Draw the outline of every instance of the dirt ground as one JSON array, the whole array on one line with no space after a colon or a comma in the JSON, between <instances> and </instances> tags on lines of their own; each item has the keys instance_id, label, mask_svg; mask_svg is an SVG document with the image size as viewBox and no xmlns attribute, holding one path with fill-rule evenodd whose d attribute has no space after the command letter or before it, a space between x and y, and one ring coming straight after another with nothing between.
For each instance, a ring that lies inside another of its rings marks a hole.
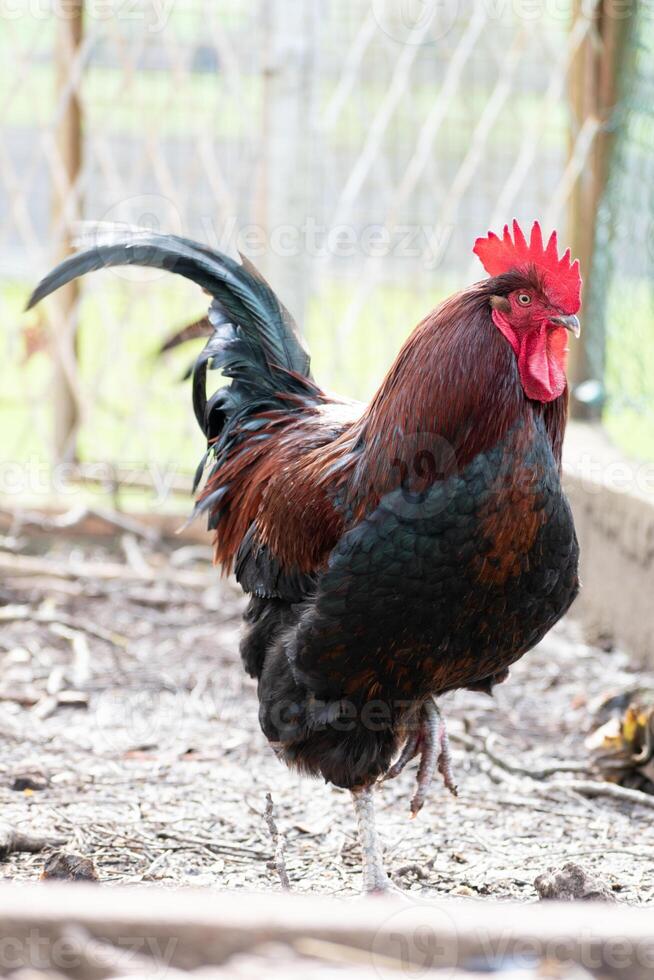
<instances>
[{"instance_id":1,"label":"dirt ground","mask_svg":"<svg viewBox=\"0 0 654 980\"><path fill-rule=\"evenodd\" d=\"M277 760L258 728L255 685L239 667L238 640L242 599L234 583L219 580L209 564L207 548L170 542L156 544L116 532L112 547L87 539L36 534L25 529L2 539L0 593L0 798L3 820L22 831L62 839L65 849L92 859L102 883L198 884L218 889L279 890L271 838L264 816L267 792L271 792L292 891L357 895L361 879L349 794L288 772ZM654 826L648 796L642 804L587 794L589 756L583 740L593 725L592 706L603 693L654 680L631 673L625 655L587 646L573 622L567 620L517 666L492 698L462 691L441 700L451 734L459 797L453 799L438 782L418 819L410 820L409 801L414 789L415 764L378 792L379 822L389 869L396 883L419 896L462 895L535 900L534 879L546 869L574 861L600 876L623 902L654 902ZM4 879L37 879L48 852L11 854L0 866Z\"/></svg>"}]
</instances>

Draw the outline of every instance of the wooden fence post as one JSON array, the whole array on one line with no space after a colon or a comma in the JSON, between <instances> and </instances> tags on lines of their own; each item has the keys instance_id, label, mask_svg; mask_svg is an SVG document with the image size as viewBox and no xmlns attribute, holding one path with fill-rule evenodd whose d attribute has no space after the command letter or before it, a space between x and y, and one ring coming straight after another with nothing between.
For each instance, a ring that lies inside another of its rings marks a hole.
<instances>
[{"instance_id":1,"label":"wooden fence post","mask_svg":"<svg viewBox=\"0 0 654 980\"><path fill-rule=\"evenodd\" d=\"M593 9L591 29L578 49L572 65L570 79L570 100L572 115L571 145L587 119L596 119L599 125L587 163L575 184L570 199L568 212L572 255L579 258L587 294L590 287L597 212L608 176L613 138L609 124L618 99L619 78L626 27L634 8L614 0L599 0ZM570 361L568 374L571 388L592 376L588 350L589 341L588 330L583 330L580 340L571 346ZM587 418L598 412L573 401L571 407L574 416ZM573 22L588 9L588 0L573 0Z\"/></svg>"},{"instance_id":2,"label":"wooden fence post","mask_svg":"<svg viewBox=\"0 0 654 980\"><path fill-rule=\"evenodd\" d=\"M74 70L83 38L83 16L84 0L68 0L55 14L58 19L56 37L56 73L55 88L60 112L55 139L56 147L55 165L53 175L52 225L56 250L55 261L60 261L72 252L75 223L82 217L77 185L82 163L82 111ZM52 347L54 363L52 392L54 455L55 461L75 459L75 442L79 421L79 406L76 391L76 323L79 294L78 284L74 282L61 288L51 299L53 339Z\"/></svg>"}]
</instances>

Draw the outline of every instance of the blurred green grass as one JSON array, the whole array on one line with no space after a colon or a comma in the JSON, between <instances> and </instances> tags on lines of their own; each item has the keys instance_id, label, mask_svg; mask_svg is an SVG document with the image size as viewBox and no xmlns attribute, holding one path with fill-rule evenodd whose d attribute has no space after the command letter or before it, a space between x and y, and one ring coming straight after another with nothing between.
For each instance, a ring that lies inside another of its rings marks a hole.
<instances>
[{"instance_id":1,"label":"blurred green grass","mask_svg":"<svg viewBox=\"0 0 654 980\"><path fill-rule=\"evenodd\" d=\"M81 459L106 459L135 465L152 459L192 472L204 447L199 430L195 441L188 436L194 430L189 385L180 380L202 341L192 343L158 358L156 352L163 339L176 328L204 314L201 296L178 280L165 279L143 286L116 278L106 282L101 289L87 289L80 305L78 355L85 410L79 445ZM348 396L366 398L373 392L409 331L448 290L446 285L427 294L398 287L380 287L365 308L351 335L345 341L343 362L334 358L338 342L334 333L352 295L352 287L335 282L313 298L308 314L305 334L311 351L314 374L325 387ZM24 461L35 453L49 455L49 402L51 365L48 351L37 351L24 363L23 328L40 322L38 312L22 313L29 290L28 284L5 283L0 286L0 321L5 325L0 363L0 427L15 437L5 440L3 456Z\"/></svg>"}]
</instances>

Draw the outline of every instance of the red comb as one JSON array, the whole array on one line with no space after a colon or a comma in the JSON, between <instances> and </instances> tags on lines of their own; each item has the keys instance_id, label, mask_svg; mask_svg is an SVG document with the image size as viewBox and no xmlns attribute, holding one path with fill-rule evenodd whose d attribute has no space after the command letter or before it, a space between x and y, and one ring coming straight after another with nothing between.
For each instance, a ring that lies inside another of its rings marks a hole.
<instances>
[{"instance_id":1,"label":"red comb","mask_svg":"<svg viewBox=\"0 0 654 980\"><path fill-rule=\"evenodd\" d=\"M580 308L581 281L578 259L571 263L569 249L559 258L557 248L557 236L554 230L544 248L540 225L536 220L532 227L528 245L518 223L514 218L512 240L508 225L505 225L502 240L491 231L486 238L477 238L473 250L490 276L497 276L514 269L521 269L527 266L535 266L544 278L548 299L567 314L575 314Z\"/></svg>"}]
</instances>

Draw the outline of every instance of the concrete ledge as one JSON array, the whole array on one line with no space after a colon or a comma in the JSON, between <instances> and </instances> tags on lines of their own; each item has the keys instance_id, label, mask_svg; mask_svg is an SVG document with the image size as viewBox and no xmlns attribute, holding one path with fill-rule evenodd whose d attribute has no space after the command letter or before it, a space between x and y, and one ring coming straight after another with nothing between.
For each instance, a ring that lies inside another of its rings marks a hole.
<instances>
[{"instance_id":1,"label":"concrete ledge","mask_svg":"<svg viewBox=\"0 0 654 980\"><path fill-rule=\"evenodd\" d=\"M581 571L582 591L573 608L572 615L580 620L594 642L617 643L633 656L635 663L646 668L654 668L654 463L640 462L627 459L609 442L598 427L574 422L569 428L564 455L564 482L574 513L581 549Z\"/></svg>"}]
</instances>

